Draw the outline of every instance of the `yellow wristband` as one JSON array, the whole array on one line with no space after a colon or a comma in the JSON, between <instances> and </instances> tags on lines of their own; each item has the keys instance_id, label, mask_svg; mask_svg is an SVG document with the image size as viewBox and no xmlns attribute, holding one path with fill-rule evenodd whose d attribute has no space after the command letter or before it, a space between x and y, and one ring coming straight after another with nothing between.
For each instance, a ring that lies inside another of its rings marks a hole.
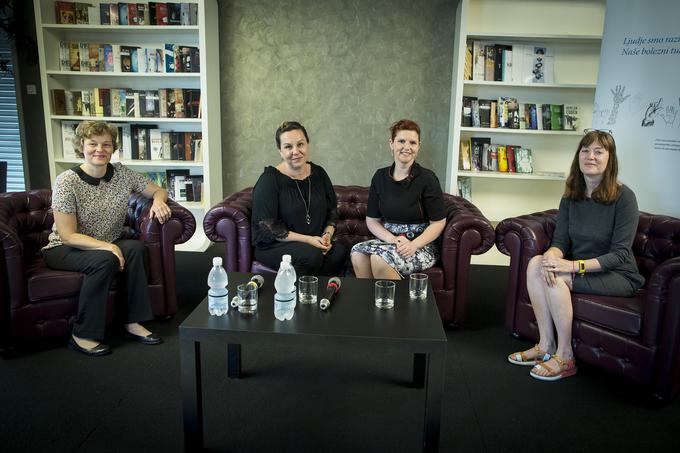
<instances>
[{"instance_id":1,"label":"yellow wristband","mask_svg":"<svg viewBox=\"0 0 680 453\"><path fill-rule=\"evenodd\" d=\"M579 269L578 273L582 275L586 273L585 262L585 260L578 260L579 265Z\"/></svg>"}]
</instances>

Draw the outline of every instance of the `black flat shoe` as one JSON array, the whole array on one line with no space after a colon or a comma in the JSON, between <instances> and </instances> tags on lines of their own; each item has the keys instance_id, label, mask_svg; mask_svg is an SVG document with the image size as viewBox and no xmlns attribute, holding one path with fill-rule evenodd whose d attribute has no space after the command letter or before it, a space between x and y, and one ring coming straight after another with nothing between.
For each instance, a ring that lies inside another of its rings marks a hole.
<instances>
[{"instance_id":1,"label":"black flat shoe","mask_svg":"<svg viewBox=\"0 0 680 453\"><path fill-rule=\"evenodd\" d=\"M136 335L124 330L123 335L124 338L138 342L142 344L149 345L157 345L163 343L163 339L158 335L152 333L146 336Z\"/></svg>"},{"instance_id":2,"label":"black flat shoe","mask_svg":"<svg viewBox=\"0 0 680 453\"><path fill-rule=\"evenodd\" d=\"M76 351L84 354L91 357L100 356L111 354L112 350L108 345L101 343L94 347L90 349L84 348L77 344L72 335L69 339L68 347Z\"/></svg>"}]
</instances>

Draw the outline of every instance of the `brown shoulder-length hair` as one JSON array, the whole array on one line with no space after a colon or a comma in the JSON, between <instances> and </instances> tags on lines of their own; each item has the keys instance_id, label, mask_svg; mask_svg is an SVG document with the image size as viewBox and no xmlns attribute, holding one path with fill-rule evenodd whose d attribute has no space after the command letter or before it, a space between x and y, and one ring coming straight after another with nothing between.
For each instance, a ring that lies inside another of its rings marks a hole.
<instances>
[{"instance_id":1,"label":"brown shoulder-length hair","mask_svg":"<svg viewBox=\"0 0 680 453\"><path fill-rule=\"evenodd\" d=\"M420 128L418 124L414 121L407 119L402 119L393 123L390 127L391 138L393 141L398 132L402 130L406 130L415 131L418 136L419 141L420 139Z\"/></svg>"},{"instance_id":2,"label":"brown shoulder-length hair","mask_svg":"<svg viewBox=\"0 0 680 453\"><path fill-rule=\"evenodd\" d=\"M600 144L609 153L607 166L604 172L602 180L596 189L592 192L592 199L600 203L607 204L613 203L618 197L620 188L618 182L618 161L616 153L616 145L614 139L610 133L597 130L593 130L584 135L580 141L576 150L571 166L569 175L566 182L564 197L573 200L584 200L586 197L586 186L584 176L580 168L579 161L579 155L582 148L587 147L596 142Z\"/></svg>"}]
</instances>

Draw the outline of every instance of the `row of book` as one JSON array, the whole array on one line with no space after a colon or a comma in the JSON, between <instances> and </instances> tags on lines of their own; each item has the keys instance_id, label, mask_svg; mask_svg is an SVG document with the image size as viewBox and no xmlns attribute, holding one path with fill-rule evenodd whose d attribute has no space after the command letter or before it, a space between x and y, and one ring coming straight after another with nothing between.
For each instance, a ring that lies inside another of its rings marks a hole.
<instances>
[{"instance_id":1,"label":"row of book","mask_svg":"<svg viewBox=\"0 0 680 453\"><path fill-rule=\"evenodd\" d=\"M524 84L541 83L554 83L554 58L549 48L545 46L515 44L511 45L492 43L481 41L468 41L466 47L464 71L464 80L487 81L500 81Z\"/></svg>"},{"instance_id":2,"label":"row of book","mask_svg":"<svg viewBox=\"0 0 680 453\"><path fill-rule=\"evenodd\" d=\"M120 25L198 25L198 3L153 2L143 3L101 3L97 5L81 2L56 1L55 6L55 17L58 24Z\"/></svg>"},{"instance_id":3,"label":"row of book","mask_svg":"<svg viewBox=\"0 0 680 453\"><path fill-rule=\"evenodd\" d=\"M461 140L460 144L459 161L459 169L470 171L488 171L518 173L533 173L533 160L532 149L516 145L498 144L492 144L490 137L472 137L474 138Z\"/></svg>"},{"instance_id":4,"label":"row of book","mask_svg":"<svg viewBox=\"0 0 680 453\"><path fill-rule=\"evenodd\" d=\"M519 103L516 98L502 96L497 99L479 99L473 96L464 96L463 101L461 126L466 127L498 128L541 130L563 130L574 131L578 129L579 108L575 105Z\"/></svg>"},{"instance_id":5,"label":"row of book","mask_svg":"<svg viewBox=\"0 0 680 453\"><path fill-rule=\"evenodd\" d=\"M172 88L163 88L156 90L137 90L117 88L91 88L93 89L75 90L52 89L52 107L55 115L113 117L182 118L201 118L201 94L200 89Z\"/></svg>"},{"instance_id":6,"label":"row of book","mask_svg":"<svg viewBox=\"0 0 680 453\"><path fill-rule=\"evenodd\" d=\"M119 124L118 129L118 150L117 159L121 161L148 160L202 161L202 132L196 132L161 130L156 125L136 124ZM80 122L74 121L61 121L63 158L80 158L75 146L75 130Z\"/></svg>"},{"instance_id":7,"label":"row of book","mask_svg":"<svg viewBox=\"0 0 680 453\"><path fill-rule=\"evenodd\" d=\"M458 191L458 195L462 197L471 202L472 202L471 177L459 177L457 181Z\"/></svg>"},{"instance_id":8,"label":"row of book","mask_svg":"<svg viewBox=\"0 0 680 453\"><path fill-rule=\"evenodd\" d=\"M203 199L203 175L191 175L189 169L168 169L164 172L146 172L142 173L150 180L159 186L164 188L168 191L169 197L176 201L188 201L201 202Z\"/></svg>"},{"instance_id":9,"label":"row of book","mask_svg":"<svg viewBox=\"0 0 680 453\"><path fill-rule=\"evenodd\" d=\"M173 73L177 72L190 73L200 73L200 52L197 47L171 44L165 44L163 49L158 48L82 42L75 42L59 41L59 71L95 72L132 72Z\"/></svg>"}]
</instances>

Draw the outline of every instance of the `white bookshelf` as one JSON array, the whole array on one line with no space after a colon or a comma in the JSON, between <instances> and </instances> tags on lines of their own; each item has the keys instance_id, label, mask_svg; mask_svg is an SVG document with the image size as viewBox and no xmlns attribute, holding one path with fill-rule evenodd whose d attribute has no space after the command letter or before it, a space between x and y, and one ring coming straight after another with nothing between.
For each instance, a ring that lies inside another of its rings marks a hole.
<instances>
[{"instance_id":1,"label":"white bookshelf","mask_svg":"<svg viewBox=\"0 0 680 453\"><path fill-rule=\"evenodd\" d=\"M186 168L196 175L203 175L203 202L179 202L196 216L196 233L187 243L177 246L178 251L203 251L210 245L203 232L202 223L205 212L222 198L222 177L219 84L218 13L216 0L188 0L184 2L198 5L198 25L155 26L70 24L56 24L54 0L34 0L38 46L50 176L52 183L58 174L78 164L82 160L63 158L61 130L61 120L77 121L96 118L90 116L54 115L51 103L52 89L76 90L94 88L127 88L141 90L168 88L201 89L201 118L151 118L95 117L104 121L116 123L155 124L160 130L202 132L202 161L188 161L120 160L127 166L140 172L161 171L171 168ZM200 73L78 72L59 70L59 41L102 43L162 48L165 43L199 47L200 57ZM111 2L93 0L86 3L99 7L99 3Z\"/></svg>"},{"instance_id":2,"label":"white bookshelf","mask_svg":"<svg viewBox=\"0 0 680 453\"><path fill-rule=\"evenodd\" d=\"M557 207L564 188L565 177L556 173L567 173L577 144L583 129L591 126L599 62L599 56L604 22L605 0L588 0L581 2L556 1L542 2L527 0L460 0L457 11L454 59L446 183L449 193L457 193L457 181L459 177L470 177L472 202L495 224L505 218ZM554 77L552 83L540 84L491 81L464 80L465 50L467 41L481 41L500 44L531 44L548 46L554 58ZM462 96L474 96L480 99L495 99L501 96L514 97L521 103L575 105L579 107L578 131L564 131L462 127ZM522 146L533 149L534 174L462 171L458 169L460 141L474 137L490 137L492 143ZM481 257L472 257L475 264L507 264L506 258L494 249Z\"/></svg>"}]
</instances>

